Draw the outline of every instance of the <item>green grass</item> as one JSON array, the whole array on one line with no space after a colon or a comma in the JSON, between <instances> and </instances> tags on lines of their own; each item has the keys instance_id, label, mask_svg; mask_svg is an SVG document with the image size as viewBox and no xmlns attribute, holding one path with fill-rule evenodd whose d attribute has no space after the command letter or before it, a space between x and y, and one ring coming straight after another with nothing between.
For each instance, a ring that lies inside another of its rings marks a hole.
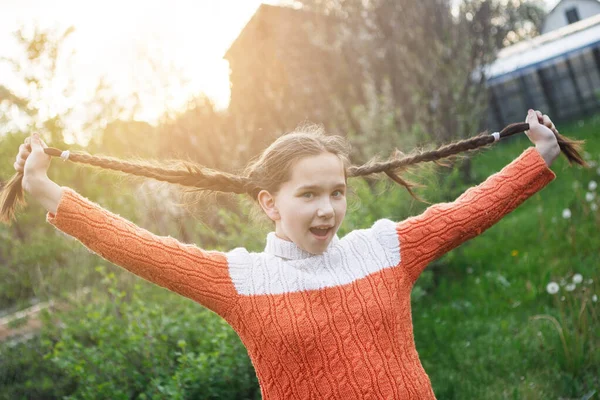
<instances>
[{"instance_id":1,"label":"green grass","mask_svg":"<svg viewBox=\"0 0 600 400\"><path fill-rule=\"evenodd\" d=\"M592 278L595 282L586 286L600 297L600 234L600 213L591 209L585 197L590 180L600 181L598 166L588 169L577 166L570 167L562 154L552 166L556 179L487 231L444 256L437 264L436 286L425 284L427 294L412 302L416 345L425 369L431 378L438 399L535 399L600 398L600 326L591 324L585 357L577 374L568 373L560 364L564 357L556 329L548 322L530 320L533 315L546 314L558 317L557 300L545 291L547 283L579 272L586 280ZM472 158L477 183L501 169L532 143L524 135L517 139L499 145ZM600 115L587 120L558 127L562 134L573 138L586 140L585 150L593 162L600 163ZM600 302L586 304L587 311L594 307L595 315L600 315ZM573 213L569 219L562 218L562 211L567 208ZM562 288L559 295L573 296ZM599 203L597 195L593 202Z\"/></svg>"}]
</instances>

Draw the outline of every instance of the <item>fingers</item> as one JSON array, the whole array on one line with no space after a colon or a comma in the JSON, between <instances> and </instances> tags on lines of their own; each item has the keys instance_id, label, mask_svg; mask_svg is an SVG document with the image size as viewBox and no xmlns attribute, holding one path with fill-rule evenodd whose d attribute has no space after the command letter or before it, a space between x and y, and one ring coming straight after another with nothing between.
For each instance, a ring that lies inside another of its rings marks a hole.
<instances>
[{"instance_id":1,"label":"fingers","mask_svg":"<svg viewBox=\"0 0 600 400\"><path fill-rule=\"evenodd\" d=\"M526 120L530 125L530 128L532 128L538 124L540 122L536 112L533 112L533 110L529 110Z\"/></svg>"},{"instance_id":2,"label":"fingers","mask_svg":"<svg viewBox=\"0 0 600 400\"><path fill-rule=\"evenodd\" d=\"M19 146L19 151L14 162L13 166L17 172L24 172L25 163L32 150L30 143L30 137L26 138L24 143Z\"/></svg>"},{"instance_id":3,"label":"fingers","mask_svg":"<svg viewBox=\"0 0 600 400\"><path fill-rule=\"evenodd\" d=\"M24 172L25 160L26 162L26 155L25 158L23 158L19 155L18 155L16 160L13 165L16 171L20 172Z\"/></svg>"},{"instance_id":4,"label":"fingers","mask_svg":"<svg viewBox=\"0 0 600 400\"><path fill-rule=\"evenodd\" d=\"M539 122L549 128L549 129L554 130L555 128L554 124L552 122L548 116L549 115L544 114L543 115L541 111L535 109L535 112L537 116Z\"/></svg>"},{"instance_id":5,"label":"fingers","mask_svg":"<svg viewBox=\"0 0 600 400\"><path fill-rule=\"evenodd\" d=\"M554 127L554 125L548 116L544 114L543 117L543 124L550 129L553 129Z\"/></svg>"},{"instance_id":6,"label":"fingers","mask_svg":"<svg viewBox=\"0 0 600 400\"><path fill-rule=\"evenodd\" d=\"M549 119L547 115L543 114L542 113L541 111L537 110L536 109L536 113L539 123L542 124L546 125L544 117L546 117L549 122Z\"/></svg>"},{"instance_id":7,"label":"fingers","mask_svg":"<svg viewBox=\"0 0 600 400\"><path fill-rule=\"evenodd\" d=\"M47 145L42 139L38 133L37 133L30 135L30 139L29 144L31 148L32 151L37 150L42 150L48 147Z\"/></svg>"}]
</instances>

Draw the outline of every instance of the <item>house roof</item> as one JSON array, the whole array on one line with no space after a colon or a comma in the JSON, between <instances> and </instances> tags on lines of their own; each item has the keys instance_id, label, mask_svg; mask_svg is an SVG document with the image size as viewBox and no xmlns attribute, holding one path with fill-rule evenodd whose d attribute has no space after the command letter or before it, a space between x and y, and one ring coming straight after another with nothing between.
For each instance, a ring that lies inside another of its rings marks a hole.
<instances>
[{"instance_id":1,"label":"house roof","mask_svg":"<svg viewBox=\"0 0 600 400\"><path fill-rule=\"evenodd\" d=\"M488 82L509 79L541 64L549 63L558 58L563 58L572 53L581 51L587 48L600 44L600 13L593 16L552 31L529 40L523 41L503 49L498 53L496 61L485 67Z\"/></svg>"},{"instance_id":2,"label":"house roof","mask_svg":"<svg viewBox=\"0 0 600 400\"><path fill-rule=\"evenodd\" d=\"M241 43L250 38L254 32L263 20L268 19L274 20L275 18L279 19L286 18L290 20L295 19L323 18L323 16L307 10L283 6L275 6L262 3L246 25L244 27L225 53L223 58L229 60L230 56Z\"/></svg>"}]
</instances>

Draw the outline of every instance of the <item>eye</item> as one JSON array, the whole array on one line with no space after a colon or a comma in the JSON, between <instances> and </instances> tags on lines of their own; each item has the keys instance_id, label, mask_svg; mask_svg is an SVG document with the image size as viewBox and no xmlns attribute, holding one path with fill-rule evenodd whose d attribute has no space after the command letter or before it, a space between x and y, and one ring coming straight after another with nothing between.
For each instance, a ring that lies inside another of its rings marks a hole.
<instances>
[{"instance_id":1,"label":"eye","mask_svg":"<svg viewBox=\"0 0 600 400\"><path fill-rule=\"evenodd\" d=\"M341 190L337 190L333 192L334 197L340 197L344 195L344 192Z\"/></svg>"},{"instance_id":2,"label":"eye","mask_svg":"<svg viewBox=\"0 0 600 400\"><path fill-rule=\"evenodd\" d=\"M302 196L302 197L307 198L311 198L313 194L312 192L305 192L307 193L303 193Z\"/></svg>"}]
</instances>

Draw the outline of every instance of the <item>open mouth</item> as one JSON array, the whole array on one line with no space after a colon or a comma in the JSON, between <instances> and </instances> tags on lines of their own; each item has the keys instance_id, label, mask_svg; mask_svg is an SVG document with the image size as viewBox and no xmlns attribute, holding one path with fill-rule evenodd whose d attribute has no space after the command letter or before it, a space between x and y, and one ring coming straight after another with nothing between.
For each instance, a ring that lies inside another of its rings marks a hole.
<instances>
[{"instance_id":1,"label":"open mouth","mask_svg":"<svg viewBox=\"0 0 600 400\"><path fill-rule=\"evenodd\" d=\"M327 238L332 228L310 228L311 233L313 233L313 235L320 239L324 239Z\"/></svg>"}]
</instances>

